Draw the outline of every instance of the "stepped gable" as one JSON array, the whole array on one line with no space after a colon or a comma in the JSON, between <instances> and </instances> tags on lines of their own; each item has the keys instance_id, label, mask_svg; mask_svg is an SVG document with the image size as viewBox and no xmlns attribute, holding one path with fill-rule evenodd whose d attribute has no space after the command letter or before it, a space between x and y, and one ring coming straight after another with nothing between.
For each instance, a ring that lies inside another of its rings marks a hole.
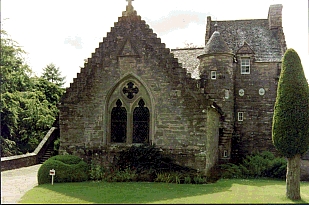
<instances>
[{"instance_id":1,"label":"stepped gable","mask_svg":"<svg viewBox=\"0 0 309 205\"><path fill-rule=\"evenodd\" d=\"M102 72L108 74L107 67L111 67L118 63L118 58L122 56L134 56L142 62L142 58L159 62L158 68L162 68L162 71L157 72L165 72L176 85L185 84L186 90L190 89L194 91L199 92L196 86L196 82L186 71L170 51L161 41L145 21L141 20L141 16L137 15L137 12L129 4L126 11L122 12L122 15L107 34L107 36L103 38L103 42L100 42L98 47L81 69L77 76L66 90L66 92L63 96L61 102L64 103L73 104L79 102L83 97L88 98L92 97L90 90L93 86L93 82L100 80L97 74Z\"/></svg>"},{"instance_id":2,"label":"stepped gable","mask_svg":"<svg viewBox=\"0 0 309 205\"><path fill-rule=\"evenodd\" d=\"M187 71L187 72L191 74L192 78L199 79L199 72L198 68L199 64L199 61L197 57L203 54L204 54L204 49L203 47L201 48L187 48L175 49L171 49L171 51L178 60Z\"/></svg>"},{"instance_id":3,"label":"stepped gable","mask_svg":"<svg viewBox=\"0 0 309 205\"><path fill-rule=\"evenodd\" d=\"M231 53L231 51L223 39L220 34L220 32L216 31L214 31L211 37L205 46L205 54L225 53ZM217 27L217 25L214 26Z\"/></svg>"},{"instance_id":4,"label":"stepped gable","mask_svg":"<svg viewBox=\"0 0 309 205\"><path fill-rule=\"evenodd\" d=\"M282 30L278 29L269 29L269 20L267 19L240 20L223 21L211 21L211 17L208 17L207 22L208 29L206 32L206 43L208 40L210 35L215 32L215 26L216 22L218 22L218 31L220 32L221 36L231 50L235 53L243 46L245 41L247 42L255 53L256 61L268 62L275 61L281 61L283 53L284 48L281 48L281 42Z\"/></svg>"}]
</instances>

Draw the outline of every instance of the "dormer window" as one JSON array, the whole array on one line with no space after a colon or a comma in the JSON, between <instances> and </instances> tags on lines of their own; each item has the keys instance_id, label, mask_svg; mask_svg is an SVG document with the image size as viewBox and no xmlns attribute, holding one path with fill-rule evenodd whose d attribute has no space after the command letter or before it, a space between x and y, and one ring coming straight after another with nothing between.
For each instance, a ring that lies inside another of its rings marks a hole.
<instances>
[{"instance_id":1,"label":"dormer window","mask_svg":"<svg viewBox=\"0 0 309 205\"><path fill-rule=\"evenodd\" d=\"M250 74L250 58L242 58L241 61L241 74Z\"/></svg>"},{"instance_id":2,"label":"dormer window","mask_svg":"<svg viewBox=\"0 0 309 205\"><path fill-rule=\"evenodd\" d=\"M211 79L216 79L216 71L211 71Z\"/></svg>"}]
</instances>

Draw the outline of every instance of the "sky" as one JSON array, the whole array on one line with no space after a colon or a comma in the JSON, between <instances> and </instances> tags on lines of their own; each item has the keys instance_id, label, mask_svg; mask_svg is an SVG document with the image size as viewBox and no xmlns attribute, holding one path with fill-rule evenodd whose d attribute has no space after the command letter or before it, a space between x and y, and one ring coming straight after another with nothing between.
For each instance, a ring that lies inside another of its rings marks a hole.
<instances>
[{"instance_id":1,"label":"sky","mask_svg":"<svg viewBox=\"0 0 309 205\"><path fill-rule=\"evenodd\" d=\"M42 69L51 63L55 64L66 78L64 87L68 87L84 65L84 60L90 57L103 39L122 15L122 11L126 10L127 0L114 0L110 1L104 0L1 0L1 29L5 30L13 40L18 42L22 49L26 51L25 60L37 76L41 75ZM192 44L203 47L205 38L207 16L211 16L212 20L267 19L269 6L273 4L283 4L282 16L283 26L287 47L295 49L300 57L307 79L309 79L309 45L308 0L299 0L295 1L287 0L212 0L181 0L133 0L133 7L152 29L166 46L171 49L184 47L186 43Z\"/></svg>"}]
</instances>

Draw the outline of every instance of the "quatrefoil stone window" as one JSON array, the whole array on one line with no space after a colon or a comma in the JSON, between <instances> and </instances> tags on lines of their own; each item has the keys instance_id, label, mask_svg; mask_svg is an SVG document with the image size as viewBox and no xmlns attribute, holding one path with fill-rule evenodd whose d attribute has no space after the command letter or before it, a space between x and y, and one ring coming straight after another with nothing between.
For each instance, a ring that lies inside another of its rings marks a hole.
<instances>
[{"instance_id":1,"label":"quatrefoil stone window","mask_svg":"<svg viewBox=\"0 0 309 205\"><path fill-rule=\"evenodd\" d=\"M133 99L134 97L139 91L138 87L135 86L134 83L130 82L123 88L123 93L128 97L126 98Z\"/></svg>"}]
</instances>

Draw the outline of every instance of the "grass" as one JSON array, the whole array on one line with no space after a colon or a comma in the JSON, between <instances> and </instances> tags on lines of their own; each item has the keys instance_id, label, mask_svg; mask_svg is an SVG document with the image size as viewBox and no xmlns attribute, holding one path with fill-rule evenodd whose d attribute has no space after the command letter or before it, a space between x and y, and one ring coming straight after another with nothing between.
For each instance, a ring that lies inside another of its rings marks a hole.
<instances>
[{"instance_id":1,"label":"grass","mask_svg":"<svg viewBox=\"0 0 309 205\"><path fill-rule=\"evenodd\" d=\"M248 180L234 179L230 180L221 179L217 183L200 185L188 184L149 183L145 182L119 183L97 182L66 183L46 184L40 185L35 187L24 195L19 203L42 203L46 204L55 203L69 203L73 204L82 203L154 203L167 204L184 203L188 204L193 203L279 203L295 203L285 197L285 181L273 180L260 180L262 179ZM309 203L309 182L301 182L301 192L302 200L296 203Z\"/></svg>"}]
</instances>

